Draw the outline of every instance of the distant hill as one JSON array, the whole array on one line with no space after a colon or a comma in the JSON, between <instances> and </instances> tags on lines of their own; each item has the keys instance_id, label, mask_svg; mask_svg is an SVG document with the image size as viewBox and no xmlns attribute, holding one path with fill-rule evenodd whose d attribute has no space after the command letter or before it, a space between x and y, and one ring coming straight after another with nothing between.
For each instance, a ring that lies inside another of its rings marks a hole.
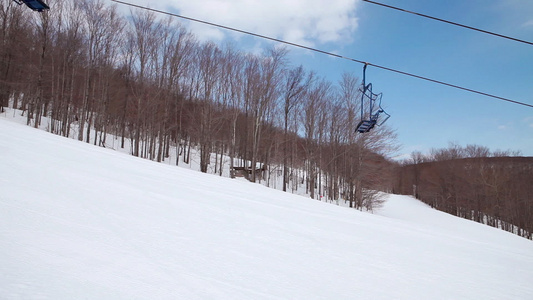
<instances>
[{"instance_id":1,"label":"distant hill","mask_svg":"<svg viewBox=\"0 0 533 300\"><path fill-rule=\"evenodd\" d=\"M396 193L413 195L433 207L451 214L509 231L530 239L533 238L533 157L480 157L438 161L407 165L400 167L397 172L397 179L394 190Z\"/></svg>"}]
</instances>

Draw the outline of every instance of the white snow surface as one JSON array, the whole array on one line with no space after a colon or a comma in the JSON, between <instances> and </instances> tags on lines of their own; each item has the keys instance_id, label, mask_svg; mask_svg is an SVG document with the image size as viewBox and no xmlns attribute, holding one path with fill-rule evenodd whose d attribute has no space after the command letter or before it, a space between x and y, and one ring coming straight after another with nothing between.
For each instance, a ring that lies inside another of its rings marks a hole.
<instances>
[{"instance_id":1,"label":"white snow surface","mask_svg":"<svg viewBox=\"0 0 533 300\"><path fill-rule=\"evenodd\" d=\"M438 212L407 196L390 195L384 207L374 215L270 189L263 186L157 163L54 135L0 118L0 299L485 299L533 299L533 242L503 231Z\"/></svg>"}]
</instances>

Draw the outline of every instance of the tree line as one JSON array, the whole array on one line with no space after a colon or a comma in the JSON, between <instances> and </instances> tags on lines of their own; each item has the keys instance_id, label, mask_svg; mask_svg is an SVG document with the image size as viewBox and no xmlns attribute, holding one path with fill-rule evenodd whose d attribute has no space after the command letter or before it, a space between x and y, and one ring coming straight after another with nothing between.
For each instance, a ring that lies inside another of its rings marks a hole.
<instances>
[{"instance_id":1,"label":"tree line","mask_svg":"<svg viewBox=\"0 0 533 300\"><path fill-rule=\"evenodd\" d=\"M10 106L23 111L28 125L39 127L44 116L48 119L50 132L105 147L107 138L120 137L120 148L128 147L133 155L157 161L169 159L172 150L176 154L174 163L189 162L191 149L200 152L200 170L205 173L216 155L215 172L222 174L223 157L229 157L231 170L238 166L248 169L251 181L266 180L270 185L270 175L277 171L283 177L282 190L291 192L303 186L312 198L343 199L349 202L351 207L373 209L380 201L377 190L391 190L393 185L393 164L384 157L396 148L394 131L384 125L366 134L356 134L355 129L359 121L360 83L354 74L343 74L339 82L331 82L302 66L291 66L286 48L268 47L259 54L249 53L229 44L220 45L200 41L180 23L171 18L162 18L149 11L133 10L129 16L120 15L115 6L106 5L102 0L50 1L51 10L38 14L8 1L0 1L0 44L0 109ZM260 178L258 172L266 172Z\"/></svg>"},{"instance_id":2,"label":"tree line","mask_svg":"<svg viewBox=\"0 0 533 300\"><path fill-rule=\"evenodd\" d=\"M520 157L518 152L508 151L498 151L492 152L486 147L471 145L464 147L452 144L448 148L432 150L428 156L418 152L413 152L411 158L398 168L394 190L396 193L413 195L432 207L454 215L508 231L530 239L533 238L533 166L533 157Z\"/></svg>"}]
</instances>

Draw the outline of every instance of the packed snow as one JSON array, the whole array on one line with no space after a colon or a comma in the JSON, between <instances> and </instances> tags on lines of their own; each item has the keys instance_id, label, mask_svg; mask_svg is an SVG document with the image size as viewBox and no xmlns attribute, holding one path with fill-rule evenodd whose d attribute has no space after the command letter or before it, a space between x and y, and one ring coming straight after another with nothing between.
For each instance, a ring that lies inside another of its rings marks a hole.
<instances>
[{"instance_id":1,"label":"packed snow","mask_svg":"<svg viewBox=\"0 0 533 300\"><path fill-rule=\"evenodd\" d=\"M499 299L533 299L533 242L503 231L438 212L407 196L390 195L383 208L373 214L325 203L238 180L229 179L150 161L54 135L0 118L0 299Z\"/></svg>"}]
</instances>

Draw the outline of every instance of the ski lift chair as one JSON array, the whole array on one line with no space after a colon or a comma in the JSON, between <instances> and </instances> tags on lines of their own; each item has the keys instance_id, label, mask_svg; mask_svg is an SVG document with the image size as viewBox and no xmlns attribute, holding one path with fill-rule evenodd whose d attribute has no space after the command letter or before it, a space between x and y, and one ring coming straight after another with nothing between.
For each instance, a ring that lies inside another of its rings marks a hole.
<instances>
[{"instance_id":1,"label":"ski lift chair","mask_svg":"<svg viewBox=\"0 0 533 300\"><path fill-rule=\"evenodd\" d=\"M367 64L365 64L363 71L363 81L361 93L361 120L355 130L360 133L366 133L373 129L376 125L379 126L386 122L390 116L381 106L381 102L382 94L374 94L372 91L372 85L370 82L367 86L365 83L365 76ZM365 113L365 102L369 103L368 104L368 111L369 112ZM379 116L384 113L386 116L384 119ZM375 103L378 102L377 109Z\"/></svg>"},{"instance_id":2,"label":"ski lift chair","mask_svg":"<svg viewBox=\"0 0 533 300\"><path fill-rule=\"evenodd\" d=\"M49 6L47 4L40 0L12 0L15 2L19 5L22 5L23 3L31 9L35 11L41 12L44 10L48 10L49 8Z\"/></svg>"}]
</instances>

